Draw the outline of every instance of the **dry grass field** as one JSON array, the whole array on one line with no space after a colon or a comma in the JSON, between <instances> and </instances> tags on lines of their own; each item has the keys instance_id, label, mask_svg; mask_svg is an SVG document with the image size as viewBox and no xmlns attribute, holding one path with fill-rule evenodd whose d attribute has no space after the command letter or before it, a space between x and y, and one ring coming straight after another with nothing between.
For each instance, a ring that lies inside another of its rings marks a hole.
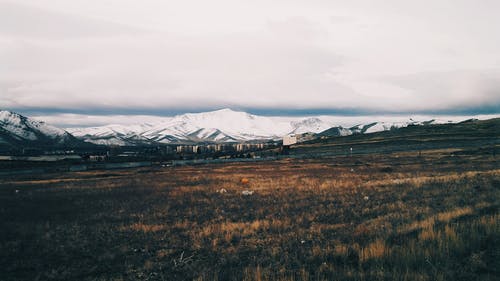
<instances>
[{"instance_id":1,"label":"dry grass field","mask_svg":"<svg viewBox=\"0 0 500 281\"><path fill-rule=\"evenodd\" d=\"M20 176L0 179L0 280L500 280L500 168L494 154L464 154L451 149L385 154L373 154L304 160L288 159L266 162L219 164L193 166L70 173L34 176Z\"/></svg>"}]
</instances>

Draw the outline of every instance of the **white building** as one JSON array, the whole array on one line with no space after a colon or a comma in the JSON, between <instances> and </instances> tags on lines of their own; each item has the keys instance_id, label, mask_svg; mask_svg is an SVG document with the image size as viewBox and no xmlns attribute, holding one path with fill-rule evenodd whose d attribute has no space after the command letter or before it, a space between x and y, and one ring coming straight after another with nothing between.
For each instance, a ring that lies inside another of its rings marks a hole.
<instances>
[{"instance_id":1,"label":"white building","mask_svg":"<svg viewBox=\"0 0 500 281\"><path fill-rule=\"evenodd\" d=\"M288 135L283 137L283 145L286 146L292 145L297 143L297 137L294 135Z\"/></svg>"}]
</instances>

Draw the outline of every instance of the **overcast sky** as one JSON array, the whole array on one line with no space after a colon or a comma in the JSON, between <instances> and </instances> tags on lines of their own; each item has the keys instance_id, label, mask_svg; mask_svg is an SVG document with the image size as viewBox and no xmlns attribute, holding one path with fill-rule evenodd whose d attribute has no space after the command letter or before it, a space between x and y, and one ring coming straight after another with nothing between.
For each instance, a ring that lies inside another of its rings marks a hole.
<instances>
[{"instance_id":1,"label":"overcast sky","mask_svg":"<svg viewBox=\"0 0 500 281\"><path fill-rule=\"evenodd\" d=\"M193 112L228 107L269 115L304 114L369 114L412 113L475 114L500 112L500 0L430 0L422 1L383 0L316 1L312 0L193 1L143 0L28 0L0 1L0 108L35 114L77 113L82 114L123 114L169 115L189 111Z\"/></svg>"}]
</instances>

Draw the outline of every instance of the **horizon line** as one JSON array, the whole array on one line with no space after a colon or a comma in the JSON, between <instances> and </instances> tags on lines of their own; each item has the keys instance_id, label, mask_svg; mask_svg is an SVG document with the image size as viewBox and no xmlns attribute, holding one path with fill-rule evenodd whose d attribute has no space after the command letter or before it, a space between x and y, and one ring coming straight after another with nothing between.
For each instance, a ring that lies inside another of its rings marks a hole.
<instances>
[{"instance_id":1,"label":"horizon line","mask_svg":"<svg viewBox=\"0 0 500 281\"><path fill-rule=\"evenodd\" d=\"M430 110L396 111L349 108L333 109L335 108L313 108L309 109L305 108L298 109L294 108L264 108L228 106L214 107L194 107L161 109L139 108L129 109L131 108L98 108L84 109L62 108L40 108L24 107L4 109L0 109L19 113L23 115L53 115L64 114L87 115L113 116L118 115L136 115L164 117L171 117L184 114L210 112L227 109L234 111L263 116L292 117L325 115L336 116L379 116L426 115L445 116L450 115L459 116L482 115L491 115L500 114L500 106L492 106L477 108L461 108L438 110Z\"/></svg>"}]
</instances>

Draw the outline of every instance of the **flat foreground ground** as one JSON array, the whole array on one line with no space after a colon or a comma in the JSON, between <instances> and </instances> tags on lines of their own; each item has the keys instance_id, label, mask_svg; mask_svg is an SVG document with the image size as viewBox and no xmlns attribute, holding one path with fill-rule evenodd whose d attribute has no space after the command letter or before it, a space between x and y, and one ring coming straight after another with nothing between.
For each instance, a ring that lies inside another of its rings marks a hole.
<instances>
[{"instance_id":1,"label":"flat foreground ground","mask_svg":"<svg viewBox=\"0 0 500 281\"><path fill-rule=\"evenodd\" d=\"M451 150L427 150L420 153L415 152L303 160L284 159L280 161L72 173L4 178L0 179L0 280L374 280L500 280L500 169L494 154L469 154Z\"/></svg>"}]
</instances>

